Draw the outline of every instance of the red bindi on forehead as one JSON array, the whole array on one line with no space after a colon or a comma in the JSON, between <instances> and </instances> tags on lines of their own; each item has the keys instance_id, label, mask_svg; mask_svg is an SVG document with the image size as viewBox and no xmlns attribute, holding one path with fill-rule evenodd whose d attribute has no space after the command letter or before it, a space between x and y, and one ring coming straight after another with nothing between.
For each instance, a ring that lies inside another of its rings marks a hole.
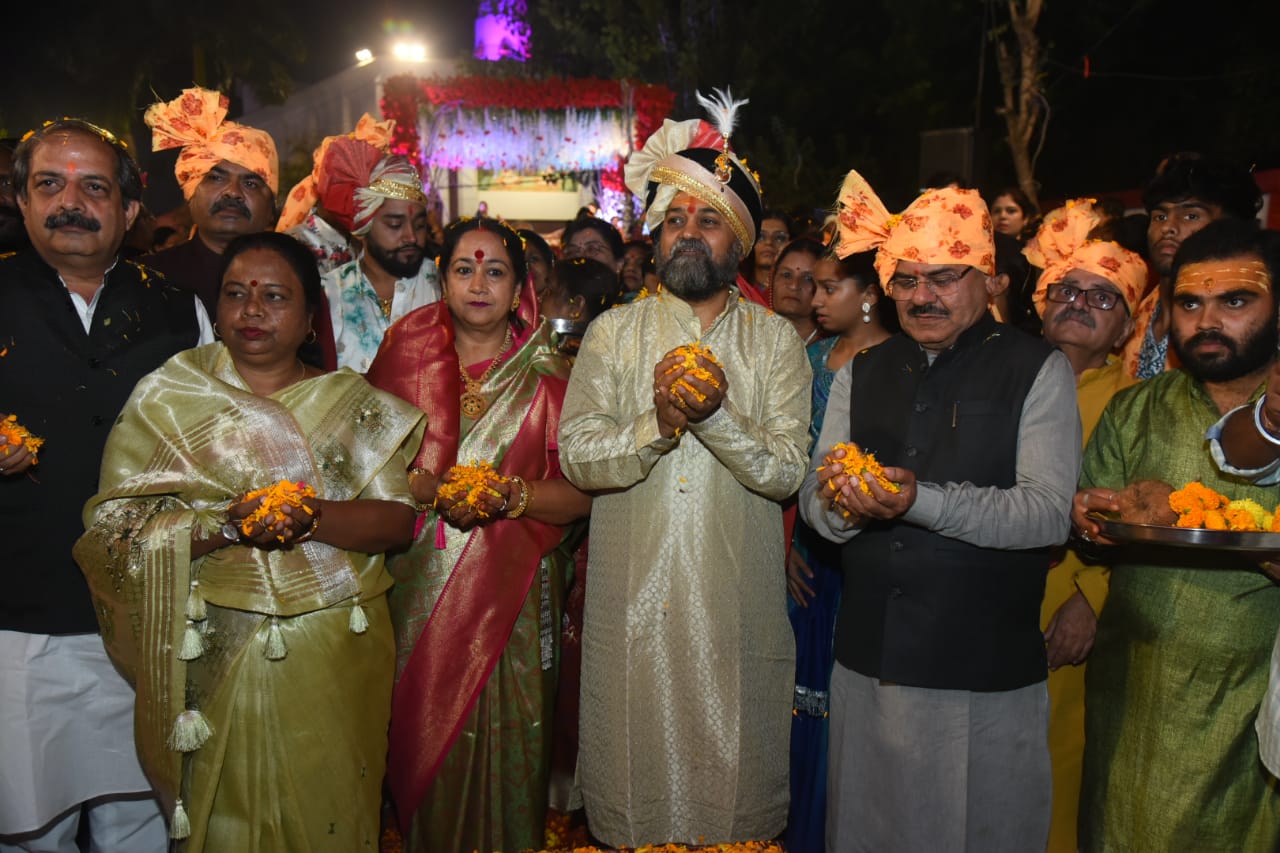
<instances>
[{"instance_id":1,"label":"red bindi on forehead","mask_svg":"<svg viewBox=\"0 0 1280 853\"><path fill-rule=\"evenodd\" d=\"M481 249L477 249L474 253L475 258L478 262L483 261L485 256L485 252Z\"/></svg>"},{"instance_id":2,"label":"red bindi on forehead","mask_svg":"<svg viewBox=\"0 0 1280 853\"><path fill-rule=\"evenodd\" d=\"M249 282L250 286L256 288L259 284L258 280L254 279Z\"/></svg>"},{"instance_id":3,"label":"red bindi on forehead","mask_svg":"<svg viewBox=\"0 0 1280 853\"><path fill-rule=\"evenodd\" d=\"M689 215L693 215L696 214L698 208L695 202L689 202L686 207L686 209Z\"/></svg>"},{"instance_id":4,"label":"red bindi on forehead","mask_svg":"<svg viewBox=\"0 0 1280 853\"><path fill-rule=\"evenodd\" d=\"M72 173L76 172L78 168L76 162L68 162L66 168L67 171Z\"/></svg>"}]
</instances>

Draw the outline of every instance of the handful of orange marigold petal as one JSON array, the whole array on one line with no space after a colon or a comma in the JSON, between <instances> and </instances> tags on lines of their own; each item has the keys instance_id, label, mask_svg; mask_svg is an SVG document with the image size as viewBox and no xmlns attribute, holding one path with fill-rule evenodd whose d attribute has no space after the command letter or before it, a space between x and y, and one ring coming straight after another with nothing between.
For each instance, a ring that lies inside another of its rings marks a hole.
<instances>
[{"instance_id":1,"label":"handful of orange marigold petal","mask_svg":"<svg viewBox=\"0 0 1280 853\"><path fill-rule=\"evenodd\" d=\"M481 496L486 493L501 499L505 497L493 487L494 483L505 483L509 479L495 471L490 462L473 462L469 465L455 465L446 471L437 490L437 497L449 500L460 499L475 509L478 516L485 518L490 516L481 500Z\"/></svg>"},{"instance_id":2,"label":"handful of orange marigold petal","mask_svg":"<svg viewBox=\"0 0 1280 853\"><path fill-rule=\"evenodd\" d=\"M1275 512L1269 513L1255 501L1248 499L1233 500L1194 480L1170 494L1168 500L1170 508L1179 514L1176 526L1184 528L1198 528L1247 532L1280 532L1280 506Z\"/></svg>"},{"instance_id":3,"label":"handful of orange marigold petal","mask_svg":"<svg viewBox=\"0 0 1280 853\"><path fill-rule=\"evenodd\" d=\"M698 356L704 358L718 366L724 367L710 349L696 343L680 346L673 350L671 354L680 356L683 361L665 372L669 373L678 368L683 368L685 373L672 384L672 393L677 388L682 388L689 392L700 402L704 402L708 396L699 391L687 381L687 377L693 376L716 388L721 388L720 383L711 372L699 365Z\"/></svg>"},{"instance_id":4,"label":"handful of orange marigold petal","mask_svg":"<svg viewBox=\"0 0 1280 853\"><path fill-rule=\"evenodd\" d=\"M846 475L857 480L860 489L866 494L870 494L870 487L863 478L863 474L870 474L882 488L892 493L899 493L900 487L884 475L882 466L873 453L862 451L857 444L849 442L835 444L824 459L824 466L841 466ZM844 458L836 458L835 453L841 450L845 452ZM848 517L847 509L843 514Z\"/></svg>"},{"instance_id":5,"label":"handful of orange marigold petal","mask_svg":"<svg viewBox=\"0 0 1280 853\"><path fill-rule=\"evenodd\" d=\"M39 449L44 443L45 439L33 435L24 427L18 423L16 415L12 414L0 421L0 446L6 447L13 446L22 446L32 455L32 465L38 464L37 454Z\"/></svg>"},{"instance_id":6,"label":"handful of orange marigold petal","mask_svg":"<svg viewBox=\"0 0 1280 853\"><path fill-rule=\"evenodd\" d=\"M241 530L246 535L250 535L254 522L266 526L265 519L269 516L279 517L284 506L300 508L308 515L314 515L314 511L303 502L303 498L316 496L315 490L304 482L292 482L285 479L269 487L251 491L243 497L246 502L262 497L262 503L241 521ZM276 538L281 542L285 542L283 534L277 534Z\"/></svg>"}]
</instances>

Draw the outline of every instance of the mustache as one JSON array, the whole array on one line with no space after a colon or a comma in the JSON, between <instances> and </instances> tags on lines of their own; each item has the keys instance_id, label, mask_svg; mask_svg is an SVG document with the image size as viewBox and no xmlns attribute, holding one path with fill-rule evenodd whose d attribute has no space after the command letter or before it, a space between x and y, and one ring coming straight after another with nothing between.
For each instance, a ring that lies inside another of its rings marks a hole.
<instances>
[{"instance_id":1,"label":"mustache","mask_svg":"<svg viewBox=\"0 0 1280 853\"><path fill-rule=\"evenodd\" d=\"M1057 316L1054 322L1055 326L1071 320L1077 321L1085 325L1091 329L1096 329L1096 322L1089 312L1076 309L1072 309L1068 308L1060 312Z\"/></svg>"},{"instance_id":2,"label":"mustache","mask_svg":"<svg viewBox=\"0 0 1280 853\"><path fill-rule=\"evenodd\" d=\"M237 198L231 197L224 197L217 200L210 208L210 214L213 215L227 209L231 209L248 219L252 218L250 210L244 202Z\"/></svg>"},{"instance_id":3,"label":"mustache","mask_svg":"<svg viewBox=\"0 0 1280 853\"><path fill-rule=\"evenodd\" d=\"M930 304L916 305L911 307L908 311L909 316L915 317L924 316L936 316L945 317L950 316L950 311L935 303Z\"/></svg>"},{"instance_id":4,"label":"mustache","mask_svg":"<svg viewBox=\"0 0 1280 853\"><path fill-rule=\"evenodd\" d=\"M52 230L68 226L72 226L92 232L97 232L101 230L101 222L78 211L68 210L47 217L44 224L47 229Z\"/></svg>"},{"instance_id":5,"label":"mustache","mask_svg":"<svg viewBox=\"0 0 1280 853\"><path fill-rule=\"evenodd\" d=\"M1188 348L1192 348L1200 344L1211 342L1219 343L1233 353L1238 351L1236 341L1218 332L1210 331L1207 330L1196 334L1189 338L1184 345Z\"/></svg>"},{"instance_id":6,"label":"mustache","mask_svg":"<svg viewBox=\"0 0 1280 853\"><path fill-rule=\"evenodd\" d=\"M705 257L711 257L711 252L708 246L701 241L693 238L682 238L673 245L668 258L673 258L682 251L689 250L696 250Z\"/></svg>"}]
</instances>

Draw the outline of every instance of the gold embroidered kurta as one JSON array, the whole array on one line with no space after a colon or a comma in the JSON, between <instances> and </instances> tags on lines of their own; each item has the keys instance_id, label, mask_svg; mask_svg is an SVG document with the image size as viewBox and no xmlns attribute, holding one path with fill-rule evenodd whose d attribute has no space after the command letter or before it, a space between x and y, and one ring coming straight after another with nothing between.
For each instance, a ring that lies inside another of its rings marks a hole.
<instances>
[{"instance_id":1,"label":"gold embroidered kurta","mask_svg":"<svg viewBox=\"0 0 1280 853\"><path fill-rule=\"evenodd\" d=\"M707 844L777 836L785 825L788 802L788 750L794 670L794 643L787 617L781 499L795 493L806 474L811 372L801 341L789 323L756 305L747 303L733 290L725 310L705 332L688 304L666 292L607 313L591 323L570 380L560 430L561 466L572 483L595 493L584 620L579 770L590 830L609 845L630 846L671 841ZM674 440L661 438L653 402L653 367L676 346L699 341L721 360L729 384L721 409Z\"/></svg>"}]
</instances>

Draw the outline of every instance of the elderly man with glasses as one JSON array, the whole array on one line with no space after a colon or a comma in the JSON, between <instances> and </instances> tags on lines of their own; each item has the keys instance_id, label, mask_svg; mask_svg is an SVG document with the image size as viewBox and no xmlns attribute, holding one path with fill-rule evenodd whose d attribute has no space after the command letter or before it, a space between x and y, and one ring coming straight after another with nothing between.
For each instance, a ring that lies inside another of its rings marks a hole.
<instances>
[{"instance_id":1,"label":"elderly man with glasses","mask_svg":"<svg viewBox=\"0 0 1280 853\"><path fill-rule=\"evenodd\" d=\"M1071 363L1048 344L991 318L986 305L996 289L991 218L977 192L952 188L927 191L900 215L891 216L860 174L851 171L840 191L837 254L878 249L876 265L884 292L896 302L903 332L855 356L835 377L823 426L800 497L801 514L817 532L841 545L845 582L834 642L836 663L831 679L827 849L1020 851L1043 849L1048 837L1051 801L1046 650L1038 619L1052 547L1065 542L1082 447ZM852 442L884 464L881 480L845 463L858 457L843 442Z\"/></svg>"},{"instance_id":2,"label":"elderly man with glasses","mask_svg":"<svg viewBox=\"0 0 1280 853\"><path fill-rule=\"evenodd\" d=\"M1139 256L1111 242L1088 239L1103 220L1090 201L1081 198L1047 214L1037 234L1023 250L1029 262L1043 270L1032 299L1042 318L1045 340L1065 354L1075 374L1083 434L1086 443L1112 395L1136 381L1128 375L1118 354L1134 330L1133 312L1140 300L1147 278L1147 266ZM1050 701L1049 743L1053 777L1053 810L1048 851L1076 851L1078 810L1085 739L1084 722L1085 662L1093 646L1098 619L1108 591L1107 567L1085 563L1071 548L1048 574L1040 619L1045 636L1050 674L1047 682Z\"/></svg>"}]
</instances>

